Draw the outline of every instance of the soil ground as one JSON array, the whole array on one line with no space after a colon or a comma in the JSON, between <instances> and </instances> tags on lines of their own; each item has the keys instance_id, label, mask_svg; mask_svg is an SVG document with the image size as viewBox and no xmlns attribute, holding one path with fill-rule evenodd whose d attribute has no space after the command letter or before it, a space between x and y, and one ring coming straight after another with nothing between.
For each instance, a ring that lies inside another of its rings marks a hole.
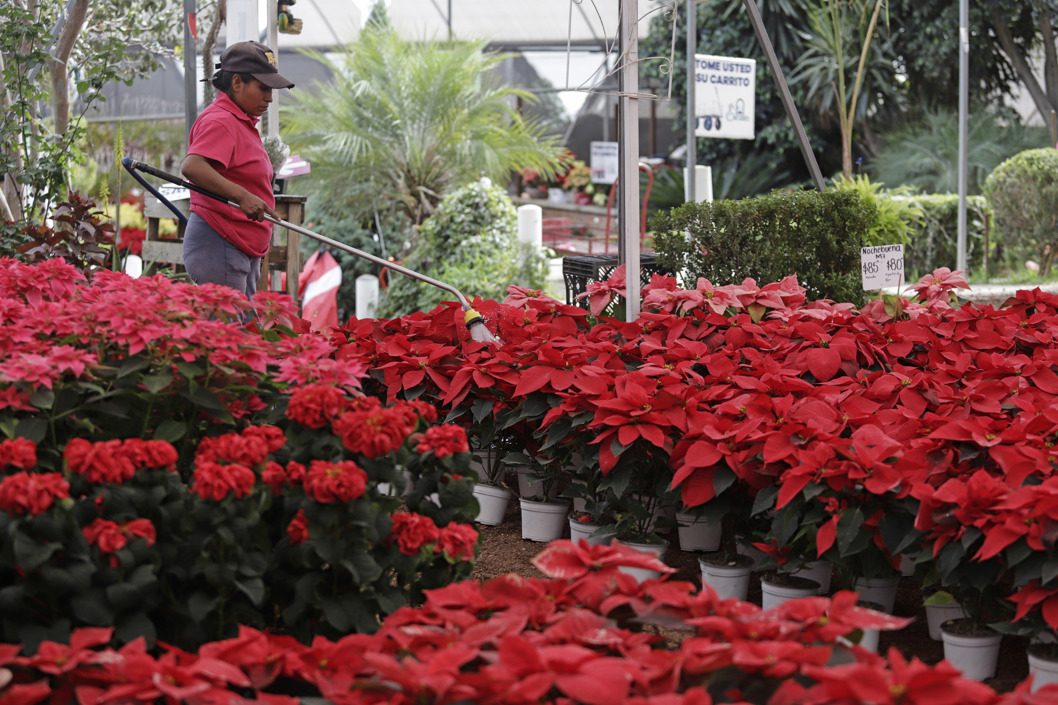
<instances>
[{"instance_id":1,"label":"soil ground","mask_svg":"<svg viewBox=\"0 0 1058 705\"><path fill-rule=\"evenodd\" d=\"M514 573L527 577L544 577L529 561L548 544L522 540L518 501L515 497L509 504L504 522L499 527L476 525L482 537L482 550L471 578L483 581L501 574ZM927 664L935 664L943 658L943 645L929 637L919 585L914 579L902 578L898 591L893 614L905 617L914 617L915 621L901 631L880 633L879 653L886 653L892 645L898 648L906 658L916 657ZM1003 637L996 677L984 682L999 692L1008 692L1025 679L1028 673L1026 655L1027 639L1007 635ZM671 578L701 584L697 553L679 551L676 533L667 537L672 547L665 557L666 563L678 571ZM751 582L749 601L760 605L760 581L754 578Z\"/></svg>"}]
</instances>

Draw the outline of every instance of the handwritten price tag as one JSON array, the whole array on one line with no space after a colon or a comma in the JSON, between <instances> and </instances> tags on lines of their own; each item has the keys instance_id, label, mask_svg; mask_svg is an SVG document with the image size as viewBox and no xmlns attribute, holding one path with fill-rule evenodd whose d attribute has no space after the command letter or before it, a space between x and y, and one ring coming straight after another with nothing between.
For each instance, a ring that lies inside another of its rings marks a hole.
<instances>
[{"instance_id":1,"label":"handwritten price tag","mask_svg":"<svg viewBox=\"0 0 1058 705\"><path fill-rule=\"evenodd\" d=\"M897 244L861 248L861 265L863 286L864 290L878 290L889 287L898 287L902 284L904 264L903 245Z\"/></svg>"}]
</instances>

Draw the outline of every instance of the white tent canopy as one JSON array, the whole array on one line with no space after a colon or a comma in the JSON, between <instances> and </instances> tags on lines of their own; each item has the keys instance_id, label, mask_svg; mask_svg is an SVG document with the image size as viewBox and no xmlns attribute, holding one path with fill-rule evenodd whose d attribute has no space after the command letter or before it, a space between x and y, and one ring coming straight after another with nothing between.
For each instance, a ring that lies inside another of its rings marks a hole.
<instances>
[{"instance_id":1,"label":"white tent canopy","mask_svg":"<svg viewBox=\"0 0 1058 705\"><path fill-rule=\"evenodd\" d=\"M450 26L453 38L469 40L482 40L505 47L564 46L567 41L578 47L617 45L620 0L532 0L528 2L514 2L507 0L391 0L388 9L389 17L402 36L408 39L447 39ZM651 14L664 4L659 0L642 0L639 4L639 37L646 37ZM447 17L450 6L451 18Z\"/></svg>"}]
</instances>

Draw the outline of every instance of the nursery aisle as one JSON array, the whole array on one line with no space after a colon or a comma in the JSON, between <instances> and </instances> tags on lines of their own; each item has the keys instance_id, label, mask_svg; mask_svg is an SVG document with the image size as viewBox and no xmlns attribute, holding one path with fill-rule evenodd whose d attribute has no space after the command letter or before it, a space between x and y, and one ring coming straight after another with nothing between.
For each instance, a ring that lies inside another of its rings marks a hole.
<instances>
[{"instance_id":1,"label":"nursery aisle","mask_svg":"<svg viewBox=\"0 0 1058 705\"><path fill-rule=\"evenodd\" d=\"M475 525L481 536L481 552L470 578L480 582L505 573L516 573L526 577L543 578L543 574L530 564L530 560L548 545L522 539L518 503L510 502L504 523L498 526ZM903 578L898 589L894 612L898 616L916 618L913 623L902 631L880 633L879 652L884 653L892 646L896 646L907 657L916 656L926 664L935 664L943 658L943 645L929 637L919 586L913 579ZM1028 642L1027 638L1004 635L995 678L983 681L998 692L1009 692L1026 678L1028 670L1025 652ZM698 554L671 549L666 556L666 563L678 571L669 579L689 581L700 586ZM756 575L751 582L749 601L760 605L760 583ZM666 537L675 544L675 535Z\"/></svg>"}]
</instances>

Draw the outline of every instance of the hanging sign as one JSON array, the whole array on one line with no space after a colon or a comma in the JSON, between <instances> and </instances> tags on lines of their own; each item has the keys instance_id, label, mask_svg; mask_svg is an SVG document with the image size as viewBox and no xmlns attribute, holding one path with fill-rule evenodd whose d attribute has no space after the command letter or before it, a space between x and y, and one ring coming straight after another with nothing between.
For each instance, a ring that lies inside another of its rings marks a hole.
<instances>
[{"instance_id":1,"label":"hanging sign","mask_svg":"<svg viewBox=\"0 0 1058 705\"><path fill-rule=\"evenodd\" d=\"M737 139L755 139L755 90L756 60L695 54L695 96L696 118L695 135L707 137Z\"/></svg>"},{"instance_id":2,"label":"hanging sign","mask_svg":"<svg viewBox=\"0 0 1058 705\"><path fill-rule=\"evenodd\" d=\"M605 184L612 184L616 181L619 169L619 143L612 142L591 141L590 146L590 156L591 180L596 183Z\"/></svg>"}]
</instances>

